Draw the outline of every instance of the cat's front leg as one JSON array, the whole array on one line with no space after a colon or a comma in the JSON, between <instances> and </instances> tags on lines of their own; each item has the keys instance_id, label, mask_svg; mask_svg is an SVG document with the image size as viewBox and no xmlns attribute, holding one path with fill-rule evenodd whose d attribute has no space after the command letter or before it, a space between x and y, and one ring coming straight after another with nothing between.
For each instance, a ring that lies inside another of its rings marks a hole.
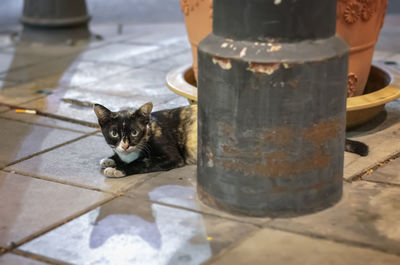
<instances>
[{"instance_id":1,"label":"cat's front leg","mask_svg":"<svg viewBox=\"0 0 400 265\"><path fill-rule=\"evenodd\" d=\"M112 156L104 159L103 158L100 162L101 169L104 176L111 178L119 178L124 177L127 175L126 174L123 170L119 169L117 169L117 163L120 164L119 158L115 155Z\"/></svg>"},{"instance_id":2,"label":"cat's front leg","mask_svg":"<svg viewBox=\"0 0 400 265\"><path fill-rule=\"evenodd\" d=\"M109 167L113 168L117 167L117 163L119 163L120 162L119 157L115 154L107 158L100 160L100 165L102 170Z\"/></svg>"},{"instance_id":3,"label":"cat's front leg","mask_svg":"<svg viewBox=\"0 0 400 265\"><path fill-rule=\"evenodd\" d=\"M104 176L111 178L121 178L126 176L126 174L125 172L114 167L106 167L103 172Z\"/></svg>"},{"instance_id":4,"label":"cat's front leg","mask_svg":"<svg viewBox=\"0 0 400 265\"><path fill-rule=\"evenodd\" d=\"M102 169L104 169L109 167L114 168L116 167L116 163L114 159L111 157L107 158L105 158L100 161L101 170Z\"/></svg>"}]
</instances>

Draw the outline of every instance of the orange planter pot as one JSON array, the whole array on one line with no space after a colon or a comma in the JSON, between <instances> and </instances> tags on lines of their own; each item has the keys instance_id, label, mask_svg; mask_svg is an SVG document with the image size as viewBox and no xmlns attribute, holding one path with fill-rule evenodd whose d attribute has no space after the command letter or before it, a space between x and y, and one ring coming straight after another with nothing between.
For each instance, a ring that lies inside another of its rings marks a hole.
<instances>
[{"instance_id":1,"label":"orange planter pot","mask_svg":"<svg viewBox=\"0 0 400 265\"><path fill-rule=\"evenodd\" d=\"M368 77L370 69L375 45L384 21L388 0L338 0L337 7L337 13L336 32L347 42L350 47L348 78L348 97L358 96L363 94Z\"/></svg>"},{"instance_id":2,"label":"orange planter pot","mask_svg":"<svg viewBox=\"0 0 400 265\"><path fill-rule=\"evenodd\" d=\"M376 43L384 20L388 0L338 0L337 7L337 16L336 31L349 45L351 49L349 61L348 84L348 97L357 96L362 95L367 81L372 60L375 43ZM200 41L212 32L212 7L213 0L180 0L182 11L184 14L187 31L192 50L193 62L193 69L197 80L197 47Z\"/></svg>"},{"instance_id":3,"label":"orange planter pot","mask_svg":"<svg viewBox=\"0 0 400 265\"><path fill-rule=\"evenodd\" d=\"M186 27L190 43L191 43L193 62L193 69L195 74L197 80L197 49L199 42L209 34L211 33L212 29L212 24L213 0L180 0L181 8L184 15Z\"/></svg>"}]
</instances>

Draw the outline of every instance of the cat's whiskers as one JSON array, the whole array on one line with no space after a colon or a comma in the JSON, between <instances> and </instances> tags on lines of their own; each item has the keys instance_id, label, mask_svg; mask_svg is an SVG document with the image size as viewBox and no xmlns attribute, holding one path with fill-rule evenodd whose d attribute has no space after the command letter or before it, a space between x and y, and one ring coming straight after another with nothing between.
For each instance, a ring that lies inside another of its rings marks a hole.
<instances>
[{"instance_id":1,"label":"cat's whiskers","mask_svg":"<svg viewBox=\"0 0 400 265\"><path fill-rule=\"evenodd\" d=\"M145 143L141 143L139 147L141 151L143 151L147 153L148 154L150 154L148 147L147 148Z\"/></svg>"},{"instance_id":2,"label":"cat's whiskers","mask_svg":"<svg viewBox=\"0 0 400 265\"><path fill-rule=\"evenodd\" d=\"M150 156L151 151L151 147L147 142L146 144L145 142L144 147L146 150L149 156Z\"/></svg>"},{"instance_id":3,"label":"cat's whiskers","mask_svg":"<svg viewBox=\"0 0 400 265\"><path fill-rule=\"evenodd\" d=\"M147 153L147 155L150 155L151 150L150 146L146 143L139 143L139 144L135 146L138 150L139 149L140 152L145 151L143 152Z\"/></svg>"}]
</instances>

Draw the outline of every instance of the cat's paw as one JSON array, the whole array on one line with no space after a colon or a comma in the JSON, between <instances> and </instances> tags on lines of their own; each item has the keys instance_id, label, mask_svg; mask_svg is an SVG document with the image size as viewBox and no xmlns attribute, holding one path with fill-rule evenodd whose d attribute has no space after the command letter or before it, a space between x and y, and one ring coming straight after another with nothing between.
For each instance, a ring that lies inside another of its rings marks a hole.
<instances>
[{"instance_id":1,"label":"cat's paw","mask_svg":"<svg viewBox=\"0 0 400 265\"><path fill-rule=\"evenodd\" d=\"M104 169L110 167L116 167L116 164L114 160L110 158L104 158L106 159L102 159L100 162L101 169Z\"/></svg>"},{"instance_id":2,"label":"cat's paw","mask_svg":"<svg viewBox=\"0 0 400 265\"><path fill-rule=\"evenodd\" d=\"M115 169L117 168L110 167L108 167L104 169L103 173L106 177L113 178L118 178L125 177L126 175L123 171L119 170Z\"/></svg>"}]
</instances>

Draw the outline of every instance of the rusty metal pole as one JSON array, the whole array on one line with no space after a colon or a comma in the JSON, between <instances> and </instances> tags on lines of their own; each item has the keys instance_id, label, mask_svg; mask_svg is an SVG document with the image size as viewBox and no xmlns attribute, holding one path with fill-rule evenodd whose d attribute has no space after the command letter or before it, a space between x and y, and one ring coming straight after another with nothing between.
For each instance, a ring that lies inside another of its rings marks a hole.
<instances>
[{"instance_id":1,"label":"rusty metal pole","mask_svg":"<svg viewBox=\"0 0 400 265\"><path fill-rule=\"evenodd\" d=\"M208 205L235 213L256 216L296 215L314 211L330 206L341 199L344 151L348 46L335 33L336 0L214 0L214 18L213 31L199 46L199 70L198 89L199 97L198 194L201 200Z\"/></svg>"}]
</instances>

